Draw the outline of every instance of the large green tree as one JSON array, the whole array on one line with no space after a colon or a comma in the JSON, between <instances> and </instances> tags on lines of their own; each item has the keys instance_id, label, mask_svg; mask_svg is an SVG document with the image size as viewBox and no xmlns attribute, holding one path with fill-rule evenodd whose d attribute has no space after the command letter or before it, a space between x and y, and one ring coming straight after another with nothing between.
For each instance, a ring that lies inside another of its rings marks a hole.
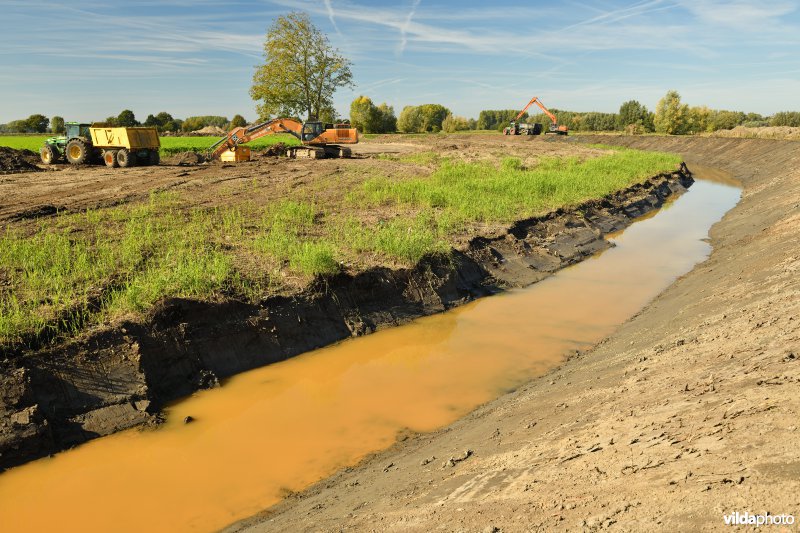
<instances>
[{"instance_id":1,"label":"large green tree","mask_svg":"<svg viewBox=\"0 0 800 533\"><path fill-rule=\"evenodd\" d=\"M339 87L353 86L350 61L331 45L326 35L314 26L306 13L292 12L276 19L268 30L264 47L265 64L257 67L250 92L252 98L259 102L257 110L261 119L277 115L288 116L305 116L309 119L320 117L325 110L332 108L332 96Z\"/></svg>"},{"instance_id":2,"label":"large green tree","mask_svg":"<svg viewBox=\"0 0 800 533\"><path fill-rule=\"evenodd\" d=\"M59 116L53 116L50 121L50 125L51 131L55 134L63 134L65 131L65 122L63 117Z\"/></svg>"},{"instance_id":3,"label":"large green tree","mask_svg":"<svg viewBox=\"0 0 800 533\"><path fill-rule=\"evenodd\" d=\"M677 91L671 90L657 103L654 121L656 131L673 135L686 133L689 126L689 109L687 104L682 104L680 95Z\"/></svg>"},{"instance_id":4,"label":"large green tree","mask_svg":"<svg viewBox=\"0 0 800 533\"><path fill-rule=\"evenodd\" d=\"M122 127L133 127L139 125L139 124L135 117L134 113L130 110L125 109L116 118L116 125Z\"/></svg>"}]
</instances>

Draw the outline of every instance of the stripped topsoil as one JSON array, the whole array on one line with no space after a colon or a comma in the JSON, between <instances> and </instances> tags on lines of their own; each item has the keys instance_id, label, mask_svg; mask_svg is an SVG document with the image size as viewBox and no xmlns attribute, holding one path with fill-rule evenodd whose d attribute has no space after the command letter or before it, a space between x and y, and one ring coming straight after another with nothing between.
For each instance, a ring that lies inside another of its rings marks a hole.
<instances>
[{"instance_id":1,"label":"stripped topsoil","mask_svg":"<svg viewBox=\"0 0 800 533\"><path fill-rule=\"evenodd\" d=\"M39 161L39 155L32 151L25 149L21 150L0 146L0 174L9 173L27 172L30 171L36 172L42 170L36 165Z\"/></svg>"},{"instance_id":2,"label":"stripped topsoil","mask_svg":"<svg viewBox=\"0 0 800 533\"><path fill-rule=\"evenodd\" d=\"M237 531L546 531L559 530L688 531L725 529L724 514L800 515L800 450L797 445L800 405L800 144L763 140L604 136L567 140L610 143L683 154L690 169L699 164L725 171L743 186L742 201L711 229L712 256L681 278L594 350L574 354L561 366L436 433L412 437L286 500L261 514L230 528Z\"/></svg>"},{"instance_id":3,"label":"stripped topsoil","mask_svg":"<svg viewBox=\"0 0 800 533\"><path fill-rule=\"evenodd\" d=\"M159 410L169 402L202 388L213 387L223 378L347 338L442 311L504 288L530 284L611 245L603 236L627 227L634 219L659 207L671 196L682 193L693 181L684 165L674 173L657 176L635 186L578 207L519 222L498 235L472 238L446 258L428 256L412 269L371 268L357 274L320 279L296 295L271 297L255 305L233 300L211 302L176 299L163 300L143 321L119 323L43 349L9 355L0 365L0 470L136 425L157 423Z\"/></svg>"}]
</instances>

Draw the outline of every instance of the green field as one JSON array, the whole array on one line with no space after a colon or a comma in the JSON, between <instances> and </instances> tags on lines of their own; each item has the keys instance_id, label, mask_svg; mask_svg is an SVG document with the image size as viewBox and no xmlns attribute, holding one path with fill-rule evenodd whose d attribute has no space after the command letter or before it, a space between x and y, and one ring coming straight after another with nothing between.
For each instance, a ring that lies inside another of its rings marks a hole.
<instances>
[{"instance_id":1,"label":"green field","mask_svg":"<svg viewBox=\"0 0 800 533\"><path fill-rule=\"evenodd\" d=\"M31 340L78 333L88 325L143 313L165 296L210 299L233 297L256 302L268 294L304 286L313 276L336 274L346 265L412 265L428 254L448 254L456 235L475 231L483 224L504 224L609 194L653 175L676 168L681 159L673 155L616 148L589 159L541 157L528 169L519 158L507 157L495 162L467 162L427 152L377 158L371 170L336 196L313 196L306 190L289 191L280 199L265 203L240 199L257 196L260 187L272 186L255 180L242 184L248 191L230 191L216 207L198 208L189 195L153 193L147 201L48 217L21 228L8 224L0 235L0 346L27 345ZM182 150L207 146L208 138L165 138ZM426 176L398 175L398 165L421 166L434 169ZM394 174L382 174L380 168L393 169ZM329 186L341 189L339 178Z\"/></svg>"},{"instance_id":2,"label":"green field","mask_svg":"<svg viewBox=\"0 0 800 533\"><path fill-rule=\"evenodd\" d=\"M188 151L202 152L206 150L220 138L216 137L161 137L161 156L167 156L177 153ZM45 135L40 136L32 135L5 135L0 137L0 145L17 149L27 149L37 153L46 139L51 136ZM248 146L255 150L266 148L279 142L289 145L299 145L299 139L287 134L269 135L248 143Z\"/></svg>"}]
</instances>

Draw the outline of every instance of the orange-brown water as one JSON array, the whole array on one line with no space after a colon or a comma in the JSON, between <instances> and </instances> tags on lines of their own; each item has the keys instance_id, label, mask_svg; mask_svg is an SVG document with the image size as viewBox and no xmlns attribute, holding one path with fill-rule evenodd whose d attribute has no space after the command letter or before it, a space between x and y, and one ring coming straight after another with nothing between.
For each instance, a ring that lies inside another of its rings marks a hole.
<instances>
[{"instance_id":1,"label":"orange-brown water","mask_svg":"<svg viewBox=\"0 0 800 533\"><path fill-rule=\"evenodd\" d=\"M588 347L604 337L710 251L704 239L711 224L738 201L738 188L699 180L688 193L657 214L635 224L614 239L618 246L529 288L479 300L456 310L316 351L229 379L220 389L200 392L168 409L166 423L156 430L129 431L85 444L79 448L11 470L0 476L0 532L44 531L151 532L212 531L273 504L288 491L299 490L366 455L389 446L401 430L429 431L450 423L470 410L558 364L567 350ZM188 414L197 420L189 425L181 422Z\"/></svg>"}]
</instances>

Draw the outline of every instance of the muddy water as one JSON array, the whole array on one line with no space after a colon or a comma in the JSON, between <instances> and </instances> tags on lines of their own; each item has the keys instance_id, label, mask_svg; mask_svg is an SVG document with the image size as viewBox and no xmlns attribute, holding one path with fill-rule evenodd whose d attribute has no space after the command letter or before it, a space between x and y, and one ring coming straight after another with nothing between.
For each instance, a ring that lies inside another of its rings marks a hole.
<instances>
[{"instance_id":1,"label":"muddy water","mask_svg":"<svg viewBox=\"0 0 800 533\"><path fill-rule=\"evenodd\" d=\"M0 474L0 531L211 531L277 502L288 491L298 490L373 451L388 447L402 430L429 431L449 423L487 401L558 364L567 350L586 348L601 339L711 251L704 240L710 226L738 201L739 189L722 183L699 180L685 196L612 238L618 246L527 289L483 299L450 312L320 350L232 378L220 389L201 392L169 408L166 423L157 430L124 432ZM195 422L182 424L188 414Z\"/></svg>"}]
</instances>

